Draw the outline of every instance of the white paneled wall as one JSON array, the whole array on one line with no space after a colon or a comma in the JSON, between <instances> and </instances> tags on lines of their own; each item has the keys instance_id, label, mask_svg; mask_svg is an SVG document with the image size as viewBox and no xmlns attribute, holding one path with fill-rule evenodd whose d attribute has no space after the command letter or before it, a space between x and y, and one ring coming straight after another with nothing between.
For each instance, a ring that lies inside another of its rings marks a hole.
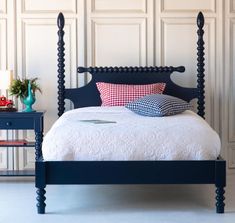
<instances>
[{"instance_id":1,"label":"white paneled wall","mask_svg":"<svg viewBox=\"0 0 235 223\"><path fill-rule=\"evenodd\" d=\"M78 26L77 3L75 0L46 1L25 0L23 1L17 1L16 9L17 13L16 21L17 39L17 70L18 76L30 78L39 77L39 83L42 89L43 95L37 95L37 103L35 106L36 109L41 109L46 110L45 125L45 131L47 131L57 118L57 45L57 29L56 20L58 12L62 11L66 14L68 13L65 26L66 62L66 77L65 79L67 87L77 87L77 82L76 71L78 54L77 53L77 39L79 36L76 31L84 29ZM25 149L19 151L19 168L22 169L33 168L34 152L32 149ZM26 137L30 139L34 138L34 132L28 132ZM82 31L80 36L84 35Z\"/></svg>"},{"instance_id":2,"label":"white paneled wall","mask_svg":"<svg viewBox=\"0 0 235 223\"><path fill-rule=\"evenodd\" d=\"M72 13L76 13L77 9L76 4L77 6L77 1L75 0L51 0L50 1L46 0L39 0L41 1L35 0L21 0L20 3L22 10L23 13L30 13L34 14L35 13L39 14L46 13L56 13L59 11L67 12Z\"/></svg>"},{"instance_id":3,"label":"white paneled wall","mask_svg":"<svg viewBox=\"0 0 235 223\"><path fill-rule=\"evenodd\" d=\"M153 41L154 35L153 4L153 0L124 0L120 1L112 0L89 0L87 3L87 64L94 66L144 66L153 64Z\"/></svg>"},{"instance_id":4,"label":"white paneled wall","mask_svg":"<svg viewBox=\"0 0 235 223\"><path fill-rule=\"evenodd\" d=\"M216 0L173 0L175 1L169 0L161 0L162 8L161 6L162 11L167 12L187 12L198 11L203 9L204 12L215 12L216 10Z\"/></svg>"},{"instance_id":5,"label":"white paneled wall","mask_svg":"<svg viewBox=\"0 0 235 223\"><path fill-rule=\"evenodd\" d=\"M228 35L225 35L225 60L226 64L225 69L225 73L222 75L225 81L224 90L224 118L223 120L225 123L223 131L224 133L224 147L228 149L228 154L229 167L235 168L235 43L235 0L227 2L225 9L225 33Z\"/></svg>"},{"instance_id":6,"label":"white paneled wall","mask_svg":"<svg viewBox=\"0 0 235 223\"><path fill-rule=\"evenodd\" d=\"M146 13L147 9L147 1L145 0L137 0L133 1L127 0L118 0L120 1L112 0L90 0L91 4L90 7L87 8L93 12L101 12L106 13L104 12L110 13L121 12L121 13L125 12L130 13Z\"/></svg>"},{"instance_id":7,"label":"white paneled wall","mask_svg":"<svg viewBox=\"0 0 235 223\"><path fill-rule=\"evenodd\" d=\"M196 86L196 46L197 37L196 17L199 10L203 11L206 21L205 30L206 106L206 120L221 135L223 147L222 155L228 159L229 168L235 168L235 120L234 116L235 108L235 84L233 76L235 69L234 57L235 49L234 41L235 35L235 1L230 0L107 0L18 0L0 0L0 67L4 69L8 67L13 69L19 77L38 77L43 91L43 95L38 94L36 108L46 110L45 127L46 132L57 118L57 38L56 17L61 10L65 15L66 21L65 29L66 55L66 86L82 86L85 82L85 77L76 75L76 67L80 65L91 66L146 66L183 65L187 68L185 74L173 74L173 81L183 86L192 87ZM21 169L33 167L33 151L23 149L17 154L19 158L16 166ZM7 153L1 150L0 155L0 168L4 168ZM35 137L31 132L18 133L29 138Z\"/></svg>"},{"instance_id":8,"label":"white paneled wall","mask_svg":"<svg viewBox=\"0 0 235 223\"><path fill-rule=\"evenodd\" d=\"M14 17L13 10L9 10L14 8L13 1L1 0L0 1L0 69L14 69L15 67L15 62L14 58L15 52L14 31ZM0 169L13 169L14 164L13 161L14 154L13 153L13 148L0 148ZM13 134L13 131L0 131L0 140L3 139L11 138ZM0 90L0 93L5 95L8 93L4 91L4 92Z\"/></svg>"},{"instance_id":9,"label":"white paneled wall","mask_svg":"<svg viewBox=\"0 0 235 223\"><path fill-rule=\"evenodd\" d=\"M1 69L5 69L6 67L7 51L6 42L7 34L6 36L7 26L7 18L6 1L2 1L1 3L0 1L0 67ZM0 168L2 169L6 169L8 168L7 161L8 156L7 155L7 148L0 148ZM6 137L6 131L1 131L0 133L0 137L5 139Z\"/></svg>"}]
</instances>

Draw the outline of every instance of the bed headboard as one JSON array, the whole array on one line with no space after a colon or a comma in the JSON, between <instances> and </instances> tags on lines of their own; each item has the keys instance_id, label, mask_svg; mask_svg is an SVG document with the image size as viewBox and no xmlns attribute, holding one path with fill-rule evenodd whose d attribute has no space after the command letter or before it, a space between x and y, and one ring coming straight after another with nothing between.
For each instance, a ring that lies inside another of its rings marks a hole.
<instances>
[{"instance_id":1,"label":"bed headboard","mask_svg":"<svg viewBox=\"0 0 235 223\"><path fill-rule=\"evenodd\" d=\"M78 73L89 72L92 76L91 81L83 87L79 88L65 89L65 74L64 44L64 26L65 22L63 14L60 13L57 20L57 24L59 29L58 34L59 39L58 42L58 116L61 116L65 110L65 99L71 100L76 108L91 106L101 106L101 101L100 96L96 86L96 82L102 82L122 84L148 84L160 82L166 83L166 88L164 93L180 98L188 102L195 98L198 98L198 113L203 119L205 114L204 79L204 43L203 38L204 32L203 28L204 24L204 17L201 11L197 17L197 23L198 29L197 33L198 37L197 46L197 88L186 88L176 85L171 79L171 73L176 72L182 73L186 70L183 66L175 67L170 66L168 67L91 67L87 68L83 67L78 67Z\"/></svg>"}]
</instances>

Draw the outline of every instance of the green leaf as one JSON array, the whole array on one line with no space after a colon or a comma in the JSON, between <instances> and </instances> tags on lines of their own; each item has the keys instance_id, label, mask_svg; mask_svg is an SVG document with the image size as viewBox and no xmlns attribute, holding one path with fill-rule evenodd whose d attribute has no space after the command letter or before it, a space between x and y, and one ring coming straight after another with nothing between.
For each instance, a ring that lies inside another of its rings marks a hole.
<instances>
[{"instance_id":1,"label":"green leaf","mask_svg":"<svg viewBox=\"0 0 235 223\"><path fill-rule=\"evenodd\" d=\"M36 91L39 91L41 94L42 92L39 86L36 82L39 79L37 78L27 79L23 79L21 80L18 76L18 78L13 80L9 90L10 94L16 96L17 98L20 97L27 97L28 93L27 91L28 89L28 84L29 80L31 83L31 87L34 95Z\"/></svg>"}]
</instances>

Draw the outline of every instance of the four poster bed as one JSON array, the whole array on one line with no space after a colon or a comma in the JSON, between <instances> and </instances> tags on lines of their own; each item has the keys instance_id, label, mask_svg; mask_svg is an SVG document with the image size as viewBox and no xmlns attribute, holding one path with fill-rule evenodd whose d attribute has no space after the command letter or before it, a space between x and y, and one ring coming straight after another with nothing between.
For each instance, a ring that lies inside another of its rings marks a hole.
<instances>
[{"instance_id":1,"label":"four poster bed","mask_svg":"<svg viewBox=\"0 0 235 223\"><path fill-rule=\"evenodd\" d=\"M216 188L216 213L224 213L224 188L226 184L226 162L219 156L212 160L113 160L107 160L103 161L97 160L45 160L44 153L42 152L41 145L36 145L36 177L37 199L37 207L38 213L45 214L45 192L46 185L59 184L214 184ZM73 103L75 108L81 108L95 106L101 106L101 98L96 86L96 82L102 82L118 84L127 84L131 85L136 84L141 85L162 82L166 84L164 94L171 95L188 102L197 97L198 111L198 115L204 118L204 50L203 34L204 18L200 11L197 18L198 33L197 52L197 88L186 88L176 85L171 79L171 73L176 72L183 73L185 70L184 66L174 67L92 67L86 68L82 67L78 67L78 73L89 72L92 76L92 80L84 87L73 89L66 89L64 80L65 76L64 41L64 15L60 13L57 20L59 29L58 34L59 38L58 45L58 117L62 116L65 111L65 99L70 99Z\"/></svg>"}]
</instances>

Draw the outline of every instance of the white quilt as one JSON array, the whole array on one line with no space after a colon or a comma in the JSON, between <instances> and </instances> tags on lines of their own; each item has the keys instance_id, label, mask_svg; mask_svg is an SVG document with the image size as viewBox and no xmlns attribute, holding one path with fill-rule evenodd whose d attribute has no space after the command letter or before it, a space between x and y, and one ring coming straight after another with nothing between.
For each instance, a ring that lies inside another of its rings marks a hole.
<instances>
[{"instance_id":1,"label":"white quilt","mask_svg":"<svg viewBox=\"0 0 235 223\"><path fill-rule=\"evenodd\" d=\"M146 117L135 114L124 107L88 107L69 111L63 114L55 123L46 135L44 139L42 148L44 160L48 161L75 160L205 160L216 159L220 152L220 140L216 132L200 117L192 111L185 111L184 113L173 116L165 117Z\"/></svg>"}]
</instances>

